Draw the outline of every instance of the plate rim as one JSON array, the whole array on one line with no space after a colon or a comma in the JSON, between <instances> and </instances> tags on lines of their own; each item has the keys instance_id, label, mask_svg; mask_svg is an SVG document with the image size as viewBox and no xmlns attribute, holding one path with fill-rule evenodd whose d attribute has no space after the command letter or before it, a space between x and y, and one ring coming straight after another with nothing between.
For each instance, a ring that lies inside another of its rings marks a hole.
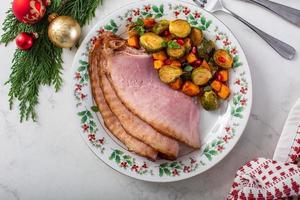
<instances>
[{"instance_id":1,"label":"plate rim","mask_svg":"<svg viewBox=\"0 0 300 200\"><path fill-rule=\"evenodd\" d=\"M72 76L77 69L78 60L82 56L81 53L85 48L85 46L89 41L89 40L97 30L98 27L106 21L114 16L119 12L130 8L135 5L138 7L144 4L157 3L167 3L171 2L182 3L186 4L200 11L206 15L208 15L212 18L214 18L227 29L226 32L229 32L232 36L242 53L245 58L243 61L245 66L244 67L245 71L249 74L247 81L248 81L248 101L247 110L249 110L245 116L239 132L231 141L231 145L223 152L221 156L216 157L215 159L211 161L209 167L203 167L204 169L194 171L190 173L183 176L171 177L162 177L158 178L154 177L138 176L132 173L128 173L128 171L121 170L121 168L116 168L111 165L98 155L96 151L95 147L90 144L89 140L86 139L80 129L79 133L89 148L101 161L114 170L122 174L135 179L144 181L149 182L174 182L191 178L197 175L199 175L209 170L215 166L223 160L234 149L244 132L248 124L252 109L253 103L253 89L252 76L247 57L243 48L239 40L229 27L225 23L212 13L205 10L205 9L198 7L194 4L185 0L169 0L162 2L155 0L148 0L144 1L137 1L126 4L111 12L106 15L98 21L95 24L87 33L80 45L74 57L72 64ZM76 113L79 109L74 105ZM71 84L74 85L74 79ZM73 104L76 105L76 103Z\"/></svg>"}]
</instances>

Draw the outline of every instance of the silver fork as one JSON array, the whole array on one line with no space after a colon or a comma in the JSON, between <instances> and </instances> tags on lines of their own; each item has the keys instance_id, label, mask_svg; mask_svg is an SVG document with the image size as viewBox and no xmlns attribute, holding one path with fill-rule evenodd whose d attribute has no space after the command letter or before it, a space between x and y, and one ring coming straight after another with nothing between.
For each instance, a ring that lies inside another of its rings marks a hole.
<instances>
[{"instance_id":1,"label":"silver fork","mask_svg":"<svg viewBox=\"0 0 300 200\"><path fill-rule=\"evenodd\" d=\"M203 8L208 11L213 13L218 11L222 11L231 15L242 22L254 31L263 39L277 52L283 57L289 60L293 59L296 53L296 51L293 47L278 39L277 39L261 30L239 16L233 12L229 10L222 4L222 0L213 0L207 1L209 2L204 5L200 0L193 0L199 7Z\"/></svg>"}]
</instances>

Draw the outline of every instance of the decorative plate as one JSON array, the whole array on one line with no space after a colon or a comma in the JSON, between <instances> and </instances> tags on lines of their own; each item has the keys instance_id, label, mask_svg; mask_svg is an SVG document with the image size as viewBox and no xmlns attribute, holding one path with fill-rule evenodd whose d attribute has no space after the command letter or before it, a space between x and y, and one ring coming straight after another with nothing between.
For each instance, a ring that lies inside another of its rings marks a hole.
<instances>
[{"instance_id":1,"label":"decorative plate","mask_svg":"<svg viewBox=\"0 0 300 200\"><path fill-rule=\"evenodd\" d=\"M171 0L162 1L152 0L130 4L115 11L106 17L93 28L83 42L76 55L73 66L74 71L74 93L76 100L76 108L79 121L80 133L90 148L101 160L114 169L122 173L131 177L147 181L158 182L167 182L176 181L192 177L209 169L215 165L228 154L237 142L242 134L247 123L250 113L252 101L252 84L250 72L246 58L240 44L228 28L219 20L214 16L204 10L186 2ZM223 102L221 109L215 112L208 112L201 110L200 130L202 146L200 150L196 150L191 152L183 152L176 161L160 160L153 162L128 151L104 126L102 120L101 115L94 103L91 92L88 71L88 53L96 37L105 30L120 34L124 33L126 24L140 17L153 17L157 19L173 19L180 18L188 20L190 24L203 30L206 37L215 41L218 48L223 48L229 51L234 58L234 66L231 73L230 86L232 93L228 102Z\"/></svg>"}]
</instances>

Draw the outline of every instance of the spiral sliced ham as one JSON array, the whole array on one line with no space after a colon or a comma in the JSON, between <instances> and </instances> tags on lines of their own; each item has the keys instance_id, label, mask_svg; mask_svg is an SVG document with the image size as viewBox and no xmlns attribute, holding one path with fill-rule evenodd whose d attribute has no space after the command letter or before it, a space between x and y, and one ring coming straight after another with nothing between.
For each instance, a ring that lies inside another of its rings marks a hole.
<instances>
[{"instance_id":1,"label":"spiral sliced ham","mask_svg":"<svg viewBox=\"0 0 300 200\"><path fill-rule=\"evenodd\" d=\"M193 148L200 148L199 127L199 109L192 99L180 92L173 90L159 80L157 71L153 67L153 62L152 57L147 54L143 54L139 51L126 47L115 52L108 60L106 72L118 96L130 111L134 113L153 127L160 132L181 142ZM109 41L113 43L114 39ZM115 40L120 40L118 37Z\"/></svg>"},{"instance_id":2,"label":"spiral sliced ham","mask_svg":"<svg viewBox=\"0 0 300 200\"><path fill-rule=\"evenodd\" d=\"M133 137L125 131L117 117L113 113L110 109L106 102L104 97L103 92L100 86L100 79L98 73L98 67L101 62L100 57L98 56L101 49L101 42L100 40L95 43L93 50L91 50L89 58L90 58L89 63L90 61L89 72L90 78L92 91L94 99L96 103L103 118L103 120L106 126L111 132L113 134L129 149L127 150L137 153L137 154L148 158L152 160L156 160L158 152L154 149L148 145Z\"/></svg>"}]
</instances>

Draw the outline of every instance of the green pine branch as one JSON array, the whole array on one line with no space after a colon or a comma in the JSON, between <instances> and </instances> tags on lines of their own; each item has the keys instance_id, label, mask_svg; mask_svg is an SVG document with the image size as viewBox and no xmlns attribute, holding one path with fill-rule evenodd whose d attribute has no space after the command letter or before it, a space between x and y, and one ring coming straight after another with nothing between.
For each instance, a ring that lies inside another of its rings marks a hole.
<instances>
[{"instance_id":1,"label":"green pine branch","mask_svg":"<svg viewBox=\"0 0 300 200\"><path fill-rule=\"evenodd\" d=\"M98 5L102 3L102 0L84 0L86 1L80 0L72 0L70 1L66 1L62 2L62 6L59 8L57 13L60 15L64 14L65 15L73 16L78 22L81 26L82 26L92 19L95 15L95 9L96 9Z\"/></svg>"},{"instance_id":2,"label":"green pine branch","mask_svg":"<svg viewBox=\"0 0 300 200\"><path fill-rule=\"evenodd\" d=\"M33 25L27 25L19 22L15 17L11 9L8 11L2 27L4 32L0 39L0 43L7 45L11 41L21 32L37 32L39 36L34 45L29 51L16 50L12 61L11 72L9 79L6 83L10 85L9 100L11 110L16 99L19 101L20 121L32 119L35 122L37 117L35 108L38 103L40 86L53 86L57 92L61 87L63 81L61 77L62 71L62 50L51 43L48 37L47 30L48 25L47 15L54 12L57 12L61 15L68 15L78 20L78 21L82 26L88 22L94 16L94 12L101 0L52 0L51 6L47 8L47 14L42 21Z\"/></svg>"}]
</instances>

